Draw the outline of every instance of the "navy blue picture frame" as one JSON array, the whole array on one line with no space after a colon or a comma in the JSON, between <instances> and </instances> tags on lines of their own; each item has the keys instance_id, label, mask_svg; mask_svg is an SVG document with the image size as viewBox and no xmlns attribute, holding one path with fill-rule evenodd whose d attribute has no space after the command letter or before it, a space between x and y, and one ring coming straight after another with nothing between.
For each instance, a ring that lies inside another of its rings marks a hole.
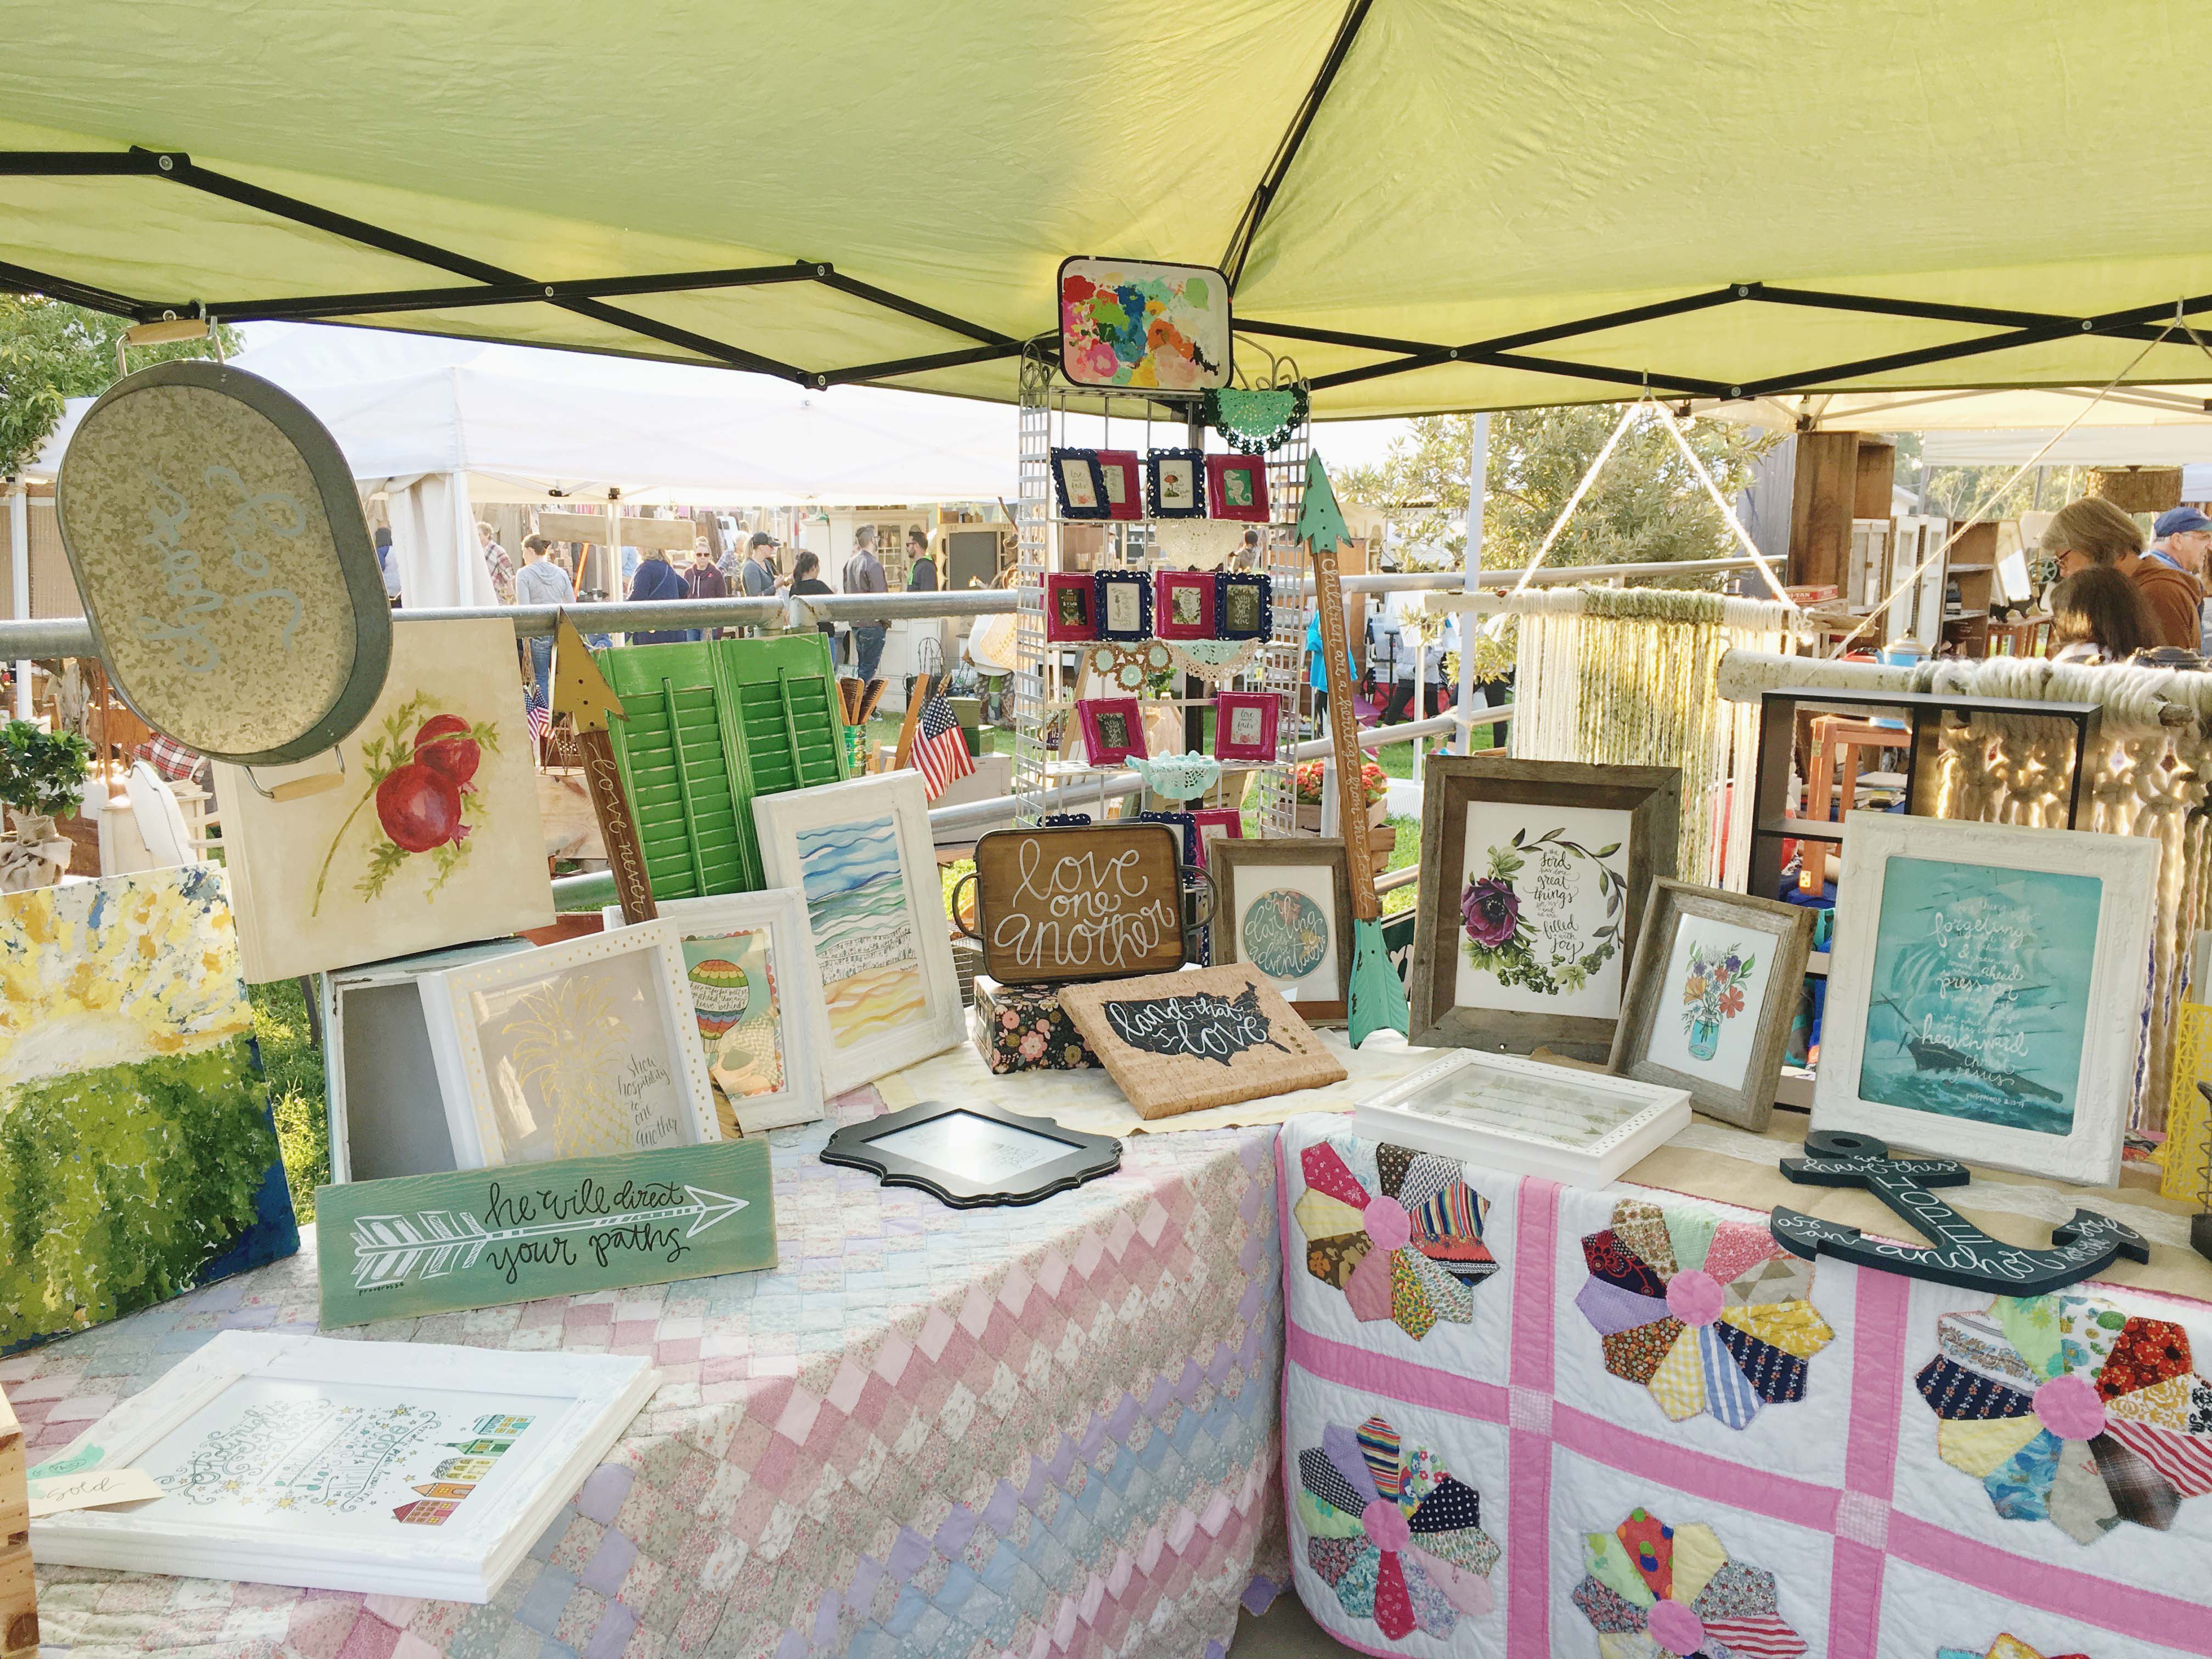
<instances>
[{"instance_id":1,"label":"navy blue picture frame","mask_svg":"<svg viewBox=\"0 0 2212 1659\"><path fill-rule=\"evenodd\" d=\"M1108 497L1103 467L1095 449L1055 447L1049 452L1054 490L1060 517L1064 520L1103 520L1110 518L1113 510ZM1094 505L1087 507L1071 502L1066 469L1072 465L1085 468L1089 477Z\"/></svg>"},{"instance_id":2,"label":"navy blue picture frame","mask_svg":"<svg viewBox=\"0 0 2212 1659\"><path fill-rule=\"evenodd\" d=\"M1146 458L1146 489L1147 510L1152 517L1162 519L1200 518L1206 516L1206 481L1205 453L1188 447L1150 450ZM1163 469L1173 469L1179 474L1187 468L1188 479L1187 503L1171 504L1163 499Z\"/></svg>"},{"instance_id":3,"label":"navy blue picture frame","mask_svg":"<svg viewBox=\"0 0 2212 1659\"><path fill-rule=\"evenodd\" d=\"M1133 570L1103 570L1094 574L1094 617L1097 635L1099 640L1127 642L1149 641L1153 635L1152 579L1147 571ZM1112 624L1111 592L1116 586L1125 586L1135 591L1139 607L1139 624L1134 630L1115 629Z\"/></svg>"},{"instance_id":4,"label":"navy blue picture frame","mask_svg":"<svg viewBox=\"0 0 2212 1659\"><path fill-rule=\"evenodd\" d=\"M1229 572L1221 574L1216 591L1216 637L1226 640L1246 640L1271 637L1273 631L1272 578L1265 573ZM1231 626L1232 592L1241 590L1257 593L1257 625L1248 629Z\"/></svg>"}]
</instances>

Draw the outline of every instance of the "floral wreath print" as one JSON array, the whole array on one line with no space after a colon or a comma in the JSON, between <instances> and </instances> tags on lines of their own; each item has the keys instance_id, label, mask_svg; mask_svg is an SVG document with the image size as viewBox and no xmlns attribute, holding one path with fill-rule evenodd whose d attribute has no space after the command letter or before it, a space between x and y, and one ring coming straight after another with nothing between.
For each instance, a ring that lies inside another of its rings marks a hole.
<instances>
[{"instance_id":1,"label":"floral wreath print","mask_svg":"<svg viewBox=\"0 0 2212 1659\"><path fill-rule=\"evenodd\" d=\"M1667 1417L1678 1423L1705 1413L1733 1429L1745 1429L1765 1405L1796 1402L1804 1397L1810 1361L1835 1335L1810 1302L1814 1266L1782 1250L1764 1225L1717 1220L1688 1208L1665 1209L1643 1200L1624 1200L1615 1206L1609 1228L1581 1240L1589 1277L1574 1300L1601 1338L1607 1372L1645 1388Z\"/></svg>"},{"instance_id":2,"label":"floral wreath print","mask_svg":"<svg viewBox=\"0 0 2212 1659\"><path fill-rule=\"evenodd\" d=\"M1781 1618L1773 1573L1732 1560L1712 1528L1699 1522L1673 1528L1639 1507L1613 1531L1583 1534L1585 1575L1573 1593L1573 1601L1596 1632L1604 1659L1654 1659L1662 1655L1718 1659L1755 1655L1760 1659L1788 1659L1808 1653L1806 1642Z\"/></svg>"},{"instance_id":3,"label":"floral wreath print","mask_svg":"<svg viewBox=\"0 0 2212 1659\"><path fill-rule=\"evenodd\" d=\"M1555 828L1530 841L1525 830L1516 830L1508 844L1487 848L1487 875L1468 881L1461 900L1467 960L1476 969L1492 973L1503 985L1519 985L1543 996L1582 989L1589 976L1617 953L1626 878L1602 862L1620 852L1619 842L1593 851ZM1591 933L1588 949L1577 954L1572 945L1549 945L1549 961L1540 959L1534 939L1521 913L1521 898L1513 884L1530 855L1542 849L1555 849L1591 861L1606 902L1603 924Z\"/></svg>"},{"instance_id":4,"label":"floral wreath print","mask_svg":"<svg viewBox=\"0 0 2212 1659\"><path fill-rule=\"evenodd\" d=\"M1692 945L1684 986L1681 1020L1687 1047L1695 1059L1710 1061L1715 1055L1723 1024L1742 1013L1746 1006L1745 992L1754 976L1757 956L1743 954L1740 944L1732 943L1726 950L1708 956L1704 946Z\"/></svg>"},{"instance_id":5,"label":"floral wreath print","mask_svg":"<svg viewBox=\"0 0 2212 1659\"><path fill-rule=\"evenodd\" d=\"M1298 1451L1296 1510L1306 1533L1307 1563L1333 1591L1348 1616L1372 1620L1395 1642L1418 1630L1436 1639L1450 1636L1460 1615L1478 1616L1491 1611L1495 1601L1487 1578L1500 1556L1499 1546L1480 1527L1480 1495L1447 1471L1426 1448L1404 1453L1399 1431L1378 1415L1352 1429L1333 1424L1324 1427L1322 1445Z\"/></svg>"},{"instance_id":6,"label":"floral wreath print","mask_svg":"<svg viewBox=\"0 0 2212 1659\"><path fill-rule=\"evenodd\" d=\"M1472 1323L1474 1287L1498 1270L1498 1263L1482 1240L1489 1203L1465 1182L1463 1167L1455 1160L1385 1143L1366 1146L1346 1138L1309 1146L1300 1156L1307 1188L1292 1211L1306 1238L1306 1264L1310 1275L1344 1291L1354 1317L1364 1322L1389 1319L1417 1341L1438 1322Z\"/></svg>"},{"instance_id":7,"label":"floral wreath print","mask_svg":"<svg viewBox=\"0 0 2212 1659\"><path fill-rule=\"evenodd\" d=\"M2173 1322L2132 1316L2094 1297L2056 1294L2027 1298L1996 1297L1985 1311L1948 1314L1937 1322L1938 1354L1917 1372L1915 1383L1938 1418L1937 1448L1943 1462L1981 1480L1997 1514L2011 1521L2047 1520L2084 1546L2126 1522L2160 1530L2170 1528L2183 1499L2212 1492L2212 1386L2194 1373L2188 1335Z\"/></svg>"}]
</instances>

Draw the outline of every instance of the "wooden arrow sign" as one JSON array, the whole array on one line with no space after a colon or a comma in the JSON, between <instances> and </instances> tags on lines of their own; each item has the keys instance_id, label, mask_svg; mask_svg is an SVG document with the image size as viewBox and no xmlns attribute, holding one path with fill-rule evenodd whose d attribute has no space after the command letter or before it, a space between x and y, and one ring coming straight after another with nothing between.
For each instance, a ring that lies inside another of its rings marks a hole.
<instances>
[{"instance_id":1,"label":"wooden arrow sign","mask_svg":"<svg viewBox=\"0 0 2212 1659\"><path fill-rule=\"evenodd\" d=\"M608 727L609 720L627 718L621 703L604 678L581 635L563 613L558 619L551 684L551 712L570 715L591 797L625 923L656 920L657 911L647 876L635 817L623 791Z\"/></svg>"},{"instance_id":2,"label":"wooden arrow sign","mask_svg":"<svg viewBox=\"0 0 2212 1659\"><path fill-rule=\"evenodd\" d=\"M1807 1157L1781 1160L1780 1170L1793 1182L1868 1189L1935 1244L1931 1249L1867 1240L1859 1230L1778 1206L1770 1214L1770 1228L1778 1244L1802 1258L1826 1255L1863 1266L1996 1295L2026 1297L2045 1294L2094 1276L2120 1257L2147 1263L2149 1243L2126 1224L2081 1208L2052 1232L2052 1249L2040 1250L2006 1243L1982 1232L1929 1190L1969 1185L1972 1172L1954 1159L1893 1159L1885 1142L1870 1136L1833 1131L1813 1131L1803 1142Z\"/></svg>"}]
</instances>

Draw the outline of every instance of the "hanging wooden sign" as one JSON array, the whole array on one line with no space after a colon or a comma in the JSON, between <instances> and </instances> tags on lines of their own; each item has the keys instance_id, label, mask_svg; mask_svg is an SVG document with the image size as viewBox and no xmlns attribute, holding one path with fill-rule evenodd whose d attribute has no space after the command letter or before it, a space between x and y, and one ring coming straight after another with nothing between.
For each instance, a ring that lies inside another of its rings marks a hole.
<instances>
[{"instance_id":1,"label":"hanging wooden sign","mask_svg":"<svg viewBox=\"0 0 2212 1659\"><path fill-rule=\"evenodd\" d=\"M1107 823L1090 826L994 830L976 843L975 883L976 918L972 937L983 946L985 975L1006 985L1170 973L1183 964L1181 868L1176 833L1167 826L1151 823Z\"/></svg>"},{"instance_id":2,"label":"hanging wooden sign","mask_svg":"<svg viewBox=\"0 0 2212 1659\"><path fill-rule=\"evenodd\" d=\"M778 1260L768 1144L757 1138L523 1165L510 1165L321 1187L318 1191L318 1270L322 1328L769 1268Z\"/></svg>"},{"instance_id":3,"label":"hanging wooden sign","mask_svg":"<svg viewBox=\"0 0 2212 1659\"><path fill-rule=\"evenodd\" d=\"M56 488L58 525L95 641L115 687L149 726L200 752L240 765L303 761L331 747L357 727L382 690L391 658L391 611L351 472L331 436L302 404L261 378L208 361L158 364L121 380L86 412L64 457Z\"/></svg>"},{"instance_id":4,"label":"hanging wooden sign","mask_svg":"<svg viewBox=\"0 0 2212 1659\"><path fill-rule=\"evenodd\" d=\"M652 519L624 515L617 520L623 546L690 551L703 532L689 518ZM610 520L604 513L551 512L539 514L536 530L550 540L609 546Z\"/></svg>"}]
</instances>

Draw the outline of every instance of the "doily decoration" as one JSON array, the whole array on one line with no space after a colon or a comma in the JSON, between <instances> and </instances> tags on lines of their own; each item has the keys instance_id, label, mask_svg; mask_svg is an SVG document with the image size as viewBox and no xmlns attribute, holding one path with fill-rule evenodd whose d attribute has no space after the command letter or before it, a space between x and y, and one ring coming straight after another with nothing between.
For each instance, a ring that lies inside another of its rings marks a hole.
<instances>
[{"instance_id":1,"label":"doily decoration","mask_svg":"<svg viewBox=\"0 0 2212 1659\"><path fill-rule=\"evenodd\" d=\"M1186 799L1204 794L1220 779L1221 763L1216 757L1194 752L1155 757L1131 757L1125 764L1141 777L1155 793L1171 799Z\"/></svg>"},{"instance_id":2,"label":"doily decoration","mask_svg":"<svg viewBox=\"0 0 2212 1659\"><path fill-rule=\"evenodd\" d=\"M1204 395L1203 418L1233 448L1247 455L1259 456L1280 447L1307 419L1310 410L1309 388L1301 382L1287 388L1260 390L1225 387L1208 390Z\"/></svg>"}]
</instances>

